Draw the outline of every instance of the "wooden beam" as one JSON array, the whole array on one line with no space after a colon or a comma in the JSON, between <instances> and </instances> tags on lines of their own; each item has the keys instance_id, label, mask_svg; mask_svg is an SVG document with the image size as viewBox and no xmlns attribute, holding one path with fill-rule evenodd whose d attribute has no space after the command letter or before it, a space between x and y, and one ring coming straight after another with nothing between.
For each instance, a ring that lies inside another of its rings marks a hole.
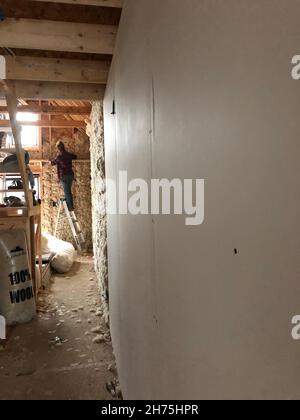
<instances>
[{"instance_id":1,"label":"wooden beam","mask_svg":"<svg viewBox=\"0 0 300 420\"><path fill-rule=\"evenodd\" d=\"M16 91L18 99L39 100L84 100L88 101L97 100L102 100L104 97L105 85L97 84L70 83L54 82L44 82L22 81L15 81ZM3 90L0 90L0 99L6 98L5 97Z\"/></svg>"},{"instance_id":2,"label":"wooden beam","mask_svg":"<svg viewBox=\"0 0 300 420\"><path fill-rule=\"evenodd\" d=\"M21 126L30 126L48 128L79 128L86 127L86 125L85 121L66 120L60 119L54 119L50 121L45 120L41 120L33 122L23 122L19 121L18 124ZM9 120L0 120L0 128L5 127L3 128L8 128L12 126Z\"/></svg>"},{"instance_id":3,"label":"wooden beam","mask_svg":"<svg viewBox=\"0 0 300 420\"><path fill-rule=\"evenodd\" d=\"M9 113L10 120L9 123L11 127L14 140L15 146L19 169L23 185L26 202L29 212L33 206L33 202L32 195L29 191L29 185L25 162L24 156L24 152L22 148L21 137L21 128L19 123L17 120L17 111L16 113L18 102L14 83L11 81L6 81L2 84L4 85L4 90Z\"/></svg>"},{"instance_id":4,"label":"wooden beam","mask_svg":"<svg viewBox=\"0 0 300 420\"><path fill-rule=\"evenodd\" d=\"M38 1L56 3L62 3L78 5L89 5L94 6L105 7L122 8L123 6L123 0L32 0L34 1Z\"/></svg>"},{"instance_id":5,"label":"wooden beam","mask_svg":"<svg viewBox=\"0 0 300 420\"><path fill-rule=\"evenodd\" d=\"M113 54L117 30L117 26L105 25L101 25L54 21L31 19L23 19L7 18L0 24L0 37L1 47L34 49L43 50L74 52L103 54Z\"/></svg>"},{"instance_id":6,"label":"wooden beam","mask_svg":"<svg viewBox=\"0 0 300 420\"><path fill-rule=\"evenodd\" d=\"M68 82L106 84L110 66L110 62L100 61L93 61L62 59L28 57L15 56L17 57L11 57L5 56L6 66L6 78L16 80L46 81L57 82Z\"/></svg>"},{"instance_id":7,"label":"wooden beam","mask_svg":"<svg viewBox=\"0 0 300 420\"><path fill-rule=\"evenodd\" d=\"M91 107L79 107L63 106L41 105L42 106L36 105L30 105L26 106L18 106L18 112L23 112L27 113L53 115L82 115L86 116L90 115L91 111ZM4 114L8 113L8 108L5 106L0 106L0 113L4 113Z\"/></svg>"}]
</instances>

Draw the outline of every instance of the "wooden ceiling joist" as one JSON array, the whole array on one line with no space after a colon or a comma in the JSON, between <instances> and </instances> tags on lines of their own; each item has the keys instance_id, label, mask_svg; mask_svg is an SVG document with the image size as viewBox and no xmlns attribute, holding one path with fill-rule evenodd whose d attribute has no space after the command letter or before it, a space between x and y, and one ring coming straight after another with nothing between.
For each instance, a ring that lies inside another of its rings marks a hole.
<instances>
[{"instance_id":1,"label":"wooden ceiling joist","mask_svg":"<svg viewBox=\"0 0 300 420\"><path fill-rule=\"evenodd\" d=\"M104 7L121 8L123 7L123 0L32 0L34 1L38 1L56 3L62 3L78 5L87 5Z\"/></svg>"},{"instance_id":2,"label":"wooden ceiling joist","mask_svg":"<svg viewBox=\"0 0 300 420\"><path fill-rule=\"evenodd\" d=\"M71 106L63 106L41 105L42 106L36 105L29 105L25 106L18 106L18 112L23 112L27 113L53 115L73 115L86 116L90 115L91 111L91 107ZM8 113L8 108L5 106L0 106L0 114L3 113L5 114Z\"/></svg>"},{"instance_id":3,"label":"wooden ceiling joist","mask_svg":"<svg viewBox=\"0 0 300 420\"><path fill-rule=\"evenodd\" d=\"M54 100L58 99L65 100L81 100L85 101L100 100L104 99L105 85L101 84L77 83L47 82L20 81L19 80L15 81L17 98L21 99L44 100ZM0 100L5 98L4 90L0 88Z\"/></svg>"},{"instance_id":4,"label":"wooden ceiling joist","mask_svg":"<svg viewBox=\"0 0 300 420\"><path fill-rule=\"evenodd\" d=\"M110 64L111 63L98 61L70 60L47 58L23 57L10 57L6 56L6 76L8 79L21 80L60 82L92 83L105 84L107 81Z\"/></svg>"},{"instance_id":5,"label":"wooden ceiling joist","mask_svg":"<svg viewBox=\"0 0 300 420\"><path fill-rule=\"evenodd\" d=\"M46 121L42 120L34 122L19 122L20 125L25 126L31 126L47 128L49 127L54 128L79 128L86 127L86 125L85 121L66 120L62 119L59 119L55 120L55 119L50 121L44 120ZM11 127L10 121L8 120L0 120L0 129L3 128L7 128Z\"/></svg>"},{"instance_id":6,"label":"wooden ceiling joist","mask_svg":"<svg viewBox=\"0 0 300 420\"><path fill-rule=\"evenodd\" d=\"M0 23L0 46L11 48L22 48L43 50L90 53L99 54L113 54L117 30L117 27L109 25L101 25L66 22L62 22L32 19L20 19L8 18Z\"/></svg>"}]
</instances>

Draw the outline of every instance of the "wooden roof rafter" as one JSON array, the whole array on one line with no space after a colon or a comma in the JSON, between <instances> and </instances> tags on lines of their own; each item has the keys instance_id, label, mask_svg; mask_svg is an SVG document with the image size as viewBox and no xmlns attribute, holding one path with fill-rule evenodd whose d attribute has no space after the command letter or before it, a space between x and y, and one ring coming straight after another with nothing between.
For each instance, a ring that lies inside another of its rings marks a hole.
<instances>
[{"instance_id":1,"label":"wooden roof rafter","mask_svg":"<svg viewBox=\"0 0 300 420\"><path fill-rule=\"evenodd\" d=\"M29 102L33 100L48 101L59 99L64 100L77 100L90 101L103 99L115 43L123 0L30 0L25 3L29 5L25 8L23 0L2 0L1 6L6 17L0 24L0 53L3 52L6 63L6 72L5 79L13 82L16 90L17 97ZM57 113L80 122L88 115L86 110L72 114L68 106L65 113L61 114L59 109L55 110L53 115L48 108L47 113L52 116ZM46 113L40 108L35 108L34 112ZM0 100L4 97L4 93L0 87Z\"/></svg>"},{"instance_id":2,"label":"wooden roof rafter","mask_svg":"<svg viewBox=\"0 0 300 420\"><path fill-rule=\"evenodd\" d=\"M37 104L27 104L18 106L18 112L22 112L29 113L44 115L61 115L68 114L72 115L85 116L90 114L91 110L91 106L78 106L80 105L74 106L75 105L69 106L58 106L45 104L41 105ZM5 106L0 106L0 113L8 113L8 108ZM22 102L26 102L23 99Z\"/></svg>"},{"instance_id":3,"label":"wooden roof rafter","mask_svg":"<svg viewBox=\"0 0 300 420\"><path fill-rule=\"evenodd\" d=\"M117 30L117 27L109 25L97 25L83 24L59 21L54 21L31 19L26 19L6 18L0 25L0 40L1 46L8 48L25 48L42 50L76 52L83 52L101 54L112 54L114 51L114 47Z\"/></svg>"},{"instance_id":4,"label":"wooden roof rafter","mask_svg":"<svg viewBox=\"0 0 300 420\"><path fill-rule=\"evenodd\" d=\"M31 0L34 1L44 2L53 3L62 3L76 5L85 5L103 7L118 8L122 8L123 6L124 1L122 0Z\"/></svg>"}]
</instances>

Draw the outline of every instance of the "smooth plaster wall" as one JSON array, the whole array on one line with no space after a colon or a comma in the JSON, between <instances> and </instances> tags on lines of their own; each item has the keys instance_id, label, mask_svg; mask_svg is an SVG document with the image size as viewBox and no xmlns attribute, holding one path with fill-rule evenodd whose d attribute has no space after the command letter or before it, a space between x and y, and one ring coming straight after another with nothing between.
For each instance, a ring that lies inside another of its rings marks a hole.
<instances>
[{"instance_id":1,"label":"smooth plaster wall","mask_svg":"<svg viewBox=\"0 0 300 420\"><path fill-rule=\"evenodd\" d=\"M126 0L114 62L104 104L107 177L116 179L119 170L128 170L128 179L137 178L204 178L206 182L205 199L205 223L198 227L185 227L183 216L108 216L108 246L111 324L113 340L124 397L128 399L300 398L300 344L291 339L291 318L300 312L300 224L299 165L300 139L300 83L291 79L291 57L300 52L300 0L265 0ZM111 115L113 98L116 105L116 115ZM108 201L112 199L112 189L108 188Z\"/></svg>"}]
</instances>

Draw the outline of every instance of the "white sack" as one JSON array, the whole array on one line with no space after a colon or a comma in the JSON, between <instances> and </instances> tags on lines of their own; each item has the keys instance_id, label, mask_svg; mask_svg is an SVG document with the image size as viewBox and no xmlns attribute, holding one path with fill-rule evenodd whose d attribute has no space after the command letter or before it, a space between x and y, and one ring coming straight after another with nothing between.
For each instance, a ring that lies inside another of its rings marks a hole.
<instances>
[{"instance_id":1,"label":"white sack","mask_svg":"<svg viewBox=\"0 0 300 420\"><path fill-rule=\"evenodd\" d=\"M58 239L51 235L43 233L42 236L42 254L53 253L55 254L51 262L51 267L57 271L58 273L63 274L69 272L77 256L77 252L72 244Z\"/></svg>"},{"instance_id":2,"label":"white sack","mask_svg":"<svg viewBox=\"0 0 300 420\"><path fill-rule=\"evenodd\" d=\"M25 232L23 230L5 231L0 231L0 315L5 317L7 325L12 325L20 323L25 323L31 321L34 317L36 313L35 298L33 289L33 285L30 273L28 258Z\"/></svg>"}]
</instances>

